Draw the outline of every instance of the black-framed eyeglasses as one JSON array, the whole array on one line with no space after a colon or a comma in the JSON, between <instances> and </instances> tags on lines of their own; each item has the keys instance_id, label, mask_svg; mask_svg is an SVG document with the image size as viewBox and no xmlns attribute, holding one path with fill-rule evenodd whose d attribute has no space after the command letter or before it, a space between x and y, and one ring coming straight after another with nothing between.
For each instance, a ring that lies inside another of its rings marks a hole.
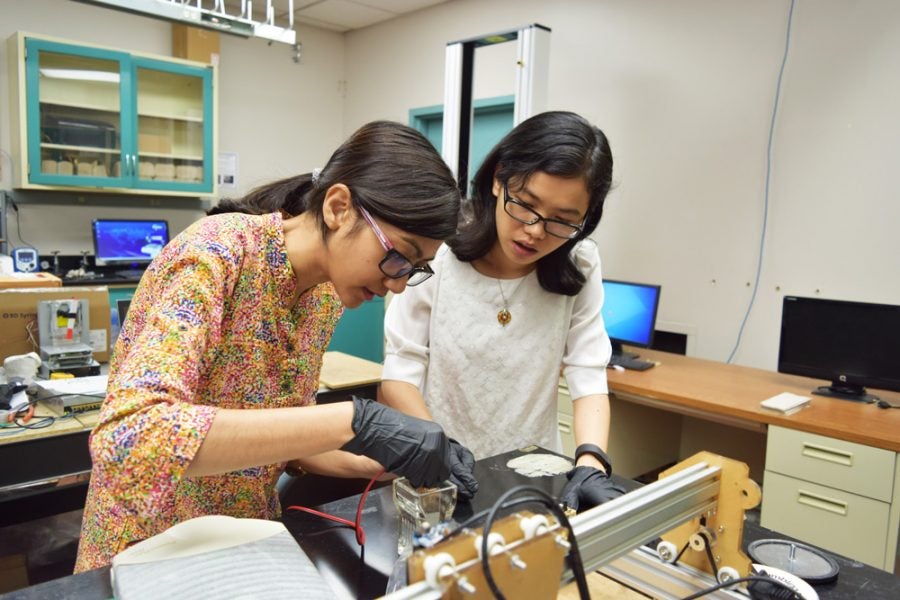
<instances>
[{"instance_id":1,"label":"black-framed eyeglasses","mask_svg":"<svg viewBox=\"0 0 900 600\"><path fill-rule=\"evenodd\" d=\"M384 257L379 264L379 268L385 276L394 279L400 279L408 276L407 285L412 286L418 285L431 277L434 273L429 265L417 266L395 249L390 241L365 208L357 206L360 213L373 231L386 252Z\"/></svg>"},{"instance_id":2,"label":"black-framed eyeglasses","mask_svg":"<svg viewBox=\"0 0 900 600\"><path fill-rule=\"evenodd\" d=\"M504 184L504 209L507 214L515 220L527 225L532 225L539 222L543 222L544 231L548 234L559 238L568 239L572 239L578 236L582 231L582 225L577 225L563 221L544 217L523 202L509 195L508 184Z\"/></svg>"}]
</instances>

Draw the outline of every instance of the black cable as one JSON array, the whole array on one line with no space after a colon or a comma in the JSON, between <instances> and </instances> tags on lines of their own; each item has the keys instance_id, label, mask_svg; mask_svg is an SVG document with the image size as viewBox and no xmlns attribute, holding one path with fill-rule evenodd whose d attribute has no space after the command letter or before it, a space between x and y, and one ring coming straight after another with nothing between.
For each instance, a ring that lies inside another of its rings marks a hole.
<instances>
[{"instance_id":1,"label":"black cable","mask_svg":"<svg viewBox=\"0 0 900 600\"><path fill-rule=\"evenodd\" d=\"M711 548L711 542L708 536L705 533L701 532L699 534L704 541L705 551L709 564L711 573L712 573L717 583L721 583L718 574L718 570L715 563L715 559L712 553Z\"/></svg>"},{"instance_id":2,"label":"black cable","mask_svg":"<svg viewBox=\"0 0 900 600\"><path fill-rule=\"evenodd\" d=\"M685 597L681 600L693 600L725 588L742 583L757 581L773 584L791 592L793 599L802 600L793 588L785 583L774 578L756 575L746 576L719 583L715 585Z\"/></svg>"},{"instance_id":3,"label":"black cable","mask_svg":"<svg viewBox=\"0 0 900 600\"><path fill-rule=\"evenodd\" d=\"M568 555L569 562L579 591L579 597L583 600L589 600L590 596L584 571L583 564L572 527L564 512L553 497L538 488L531 486L518 486L507 491L498 499L490 510L484 525L482 533L482 554L481 558L484 576L496 600L506 600L496 583L489 564L488 541L490 530L508 498L523 492L532 493L538 495L533 500L549 509L554 515L562 526L568 530L570 547Z\"/></svg>"},{"instance_id":4,"label":"black cable","mask_svg":"<svg viewBox=\"0 0 900 600\"><path fill-rule=\"evenodd\" d=\"M13 425L19 428L28 429L42 429L51 426L57 418L53 416L47 416L45 417L40 417L32 423L19 422L20 418L16 417L13 422Z\"/></svg>"},{"instance_id":5,"label":"black cable","mask_svg":"<svg viewBox=\"0 0 900 600\"><path fill-rule=\"evenodd\" d=\"M473 527L478 523L483 522L486 517L489 513L491 509L485 509L471 516L458 526L443 539L447 540L460 534L467 528ZM531 503L541 503L544 498L530 497L523 498L509 501L501 505L500 510Z\"/></svg>"},{"instance_id":6,"label":"black cable","mask_svg":"<svg viewBox=\"0 0 900 600\"><path fill-rule=\"evenodd\" d=\"M76 396L96 398L106 398L106 392L101 392L78 393L70 392L53 394L53 395L37 397L32 403L36 403L58 398L69 396Z\"/></svg>"},{"instance_id":7,"label":"black cable","mask_svg":"<svg viewBox=\"0 0 900 600\"><path fill-rule=\"evenodd\" d=\"M10 205L14 210L16 218L16 222L17 236L21 243L26 246L35 247L24 240L21 234L21 228L19 214L19 209L16 203L10 197Z\"/></svg>"},{"instance_id":8,"label":"black cable","mask_svg":"<svg viewBox=\"0 0 900 600\"><path fill-rule=\"evenodd\" d=\"M43 401L60 397L71 396L81 396L88 397L105 398L105 392L101 394L97 393L85 393L81 394L71 393L65 393L57 394L40 398L29 399L26 404L21 406L14 411L13 419L10 423L11 426L22 429L41 429L49 427L59 420L71 418L75 416L75 411L69 412L61 416L55 416L49 415L41 417L34 417L35 421L33 423L19 422L23 413L27 412L28 408L32 407Z\"/></svg>"}]
</instances>

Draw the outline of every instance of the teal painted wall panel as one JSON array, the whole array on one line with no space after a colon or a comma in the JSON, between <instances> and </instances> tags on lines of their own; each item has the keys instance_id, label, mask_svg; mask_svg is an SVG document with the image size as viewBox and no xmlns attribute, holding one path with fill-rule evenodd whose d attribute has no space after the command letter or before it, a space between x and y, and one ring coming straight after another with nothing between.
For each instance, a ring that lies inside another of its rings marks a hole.
<instances>
[{"instance_id":1,"label":"teal painted wall panel","mask_svg":"<svg viewBox=\"0 0 900 600\"><path fill-rule=\"evenodd\" d=\"M384 298L377 297L353 309L346 309L337 325L328 350L342 352L379 363L383 362L384 354Z\"/></svg>"}]
</instances>

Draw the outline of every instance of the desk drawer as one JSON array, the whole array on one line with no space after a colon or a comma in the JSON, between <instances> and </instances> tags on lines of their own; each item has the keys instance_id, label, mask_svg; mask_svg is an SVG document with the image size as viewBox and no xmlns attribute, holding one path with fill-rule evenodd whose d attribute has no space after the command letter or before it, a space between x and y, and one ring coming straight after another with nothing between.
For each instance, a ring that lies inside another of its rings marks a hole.
<instances>
[{"instance_id":1,"label":"desk drawer","mask_svg":"<svg viewBox=\"0 0 900 600\"><path fill-rule=\"evenodd\" d=\"M850 490L859 495L890 503L892 499L896 453L885 450L823 436L770 425L768 435L766 461L766 470L775 472L843 490Z\"/></svg>"},{"instance_id":2,"label":"desk drawer","mask_svg":"<svg viewBox=\"0 0 900 600\"><path fill-rule=\"evenodd\" d=\"M761 519L762 526L883 569L885 561L885 555L890 508L889 504L843 491L784 476L767 470L764 479Z\"/></svg>"}]
</instances>

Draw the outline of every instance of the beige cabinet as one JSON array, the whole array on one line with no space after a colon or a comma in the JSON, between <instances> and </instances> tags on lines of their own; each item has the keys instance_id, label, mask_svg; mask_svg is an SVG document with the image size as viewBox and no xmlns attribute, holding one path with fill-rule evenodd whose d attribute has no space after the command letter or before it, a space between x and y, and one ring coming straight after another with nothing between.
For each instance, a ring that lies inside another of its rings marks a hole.
<instances>
[{"instance_id":1,"label":"beige cabinet","mask_svg":"<svg viewBox=\"0 0 900 600\"><path fill-rule=\"evenodd\" d=\"M768 432L761 524L766 527L880 568L894 572L900 519L900 466L896 452L771 425Z\"/></svg>"}]
</instances>

